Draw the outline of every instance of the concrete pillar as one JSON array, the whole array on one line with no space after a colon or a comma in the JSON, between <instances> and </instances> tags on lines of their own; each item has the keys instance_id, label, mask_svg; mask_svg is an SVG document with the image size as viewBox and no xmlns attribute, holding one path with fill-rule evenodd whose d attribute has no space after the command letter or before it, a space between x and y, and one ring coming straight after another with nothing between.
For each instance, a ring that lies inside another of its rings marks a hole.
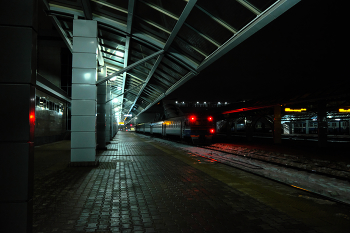
<instances>
[{"instance_id":1,"label":"concrete pillar","mask_svg":"<svg viewBox=\"0 0 350 233\"><path fill-rule=\"evenodd\" d=\"M309 120L306 120L305 125L305 133L308 134L309 134L309 122L310 124Z\"/></svg>"},{"instance_id":2,"label":"concrete pillar","mask_svg":"<svg viewBox=\"0 0 350 233\"><path fill-rule=\"evenodd\" d=\"M0 96L2 103L0 118L2 123L0 133L0 149L1 153L0 160L0 225L1 232L32 232L33 184L34 135L35 121L35 92L37 61L37 0L24 0L22 1L16 1L2 2L0 9L0 43L2 47L0 67L1 71L0 78Z\"/></svg>"},{"instance_id":3,"label":"concrete pillar","mask_svg":"<svg viewBox=\"0 0 350 233\"><path fill-rule=\"evenodd\" d=\"M326 103L324 102L319 102L318 105L317 119L318 123L318 145L321 147L325 147L327 144L327 131L328 125L327 120Z\"/></svg>"},{"instance_id":4,"label":"concrete pillar","mask_svg":"<svg viewBox=\"0 0 350 233\"><path fill-rule=\"evenodd\" d=\"M113 134L114 132L113 126L114 124L113 118L114 120L115 114L113 109L113 105L114 106L112 101L111 100L110 111L111 115L110 116L110 140L112 140L114 136Z\"/></svg>"},{"instance_id":5,"label":"concrete pillar","mask_svg":"<svg viewBox=\"0 0 350 233\"><path fill-rule=\"evenodd\" d=\"M97 144L99 149L107 149L106 144L106 105L107 97L106 99L107 93L107 84L106 82L97 86L97 122L96 126L97 134Z\"/></svg>"},{"instance_id":6,"label":"concrete pillar","mask_svg":"<svg viewBox=\"0 0 350 233\"><path fill-rule=\"evenodd\" d=\"M97 76L97 22L90 20L73 20L73 43L72 74L72 109L71 132L71 163L76 163L72 165L96 165L96 114L97 102L96 104L97 92L96 82Z\"/></svg>"},{"instance_id":7,"label":"concrete pillar","mask_svg":"<svg viewBox=\"0 0 350 233\"><path fill-rule=\"evenodd\" d=\"M252 141L253 139L253 132L252 121L251 117L248 117L246 120L245 124L246 138L248 141Z\"/></svg>"},{"instance_id":8,"label":"concrete pillar","mask_svg":"<svg viewBox=\"0 0 350 233\"><path fill-rule=\"evenodd\" d=\"M108 102L107 101L105 108L106 106L106 125L105 138L106 144L109 144L111 139L110 134L111 134L110 130L111 126L111 103L112 105L111 96L111 86L107 84L107 89L106 98Z\"/></svg>"},{"instance_id":9,"label":"concrete pillar","mask_svg":"<svg viewBox=\"0 0 350 233\"><path fill-rule=\"evenodd\" d=\"M281 107L279 106L275 106L274 109L274 128L273 135L274 143L281 143L281 134L282 130L281 123Z\"/></svg>"},{"instance_id":10,"label":"concrete pillar","mask_svg":"<svg viewBox=\"0 0 350 233\"><path fill-rule=\"evenodd\" d=\"M227 119L227 124L226 133L228 138L232 137L231 136L232 123L231 119Z\"/></svg>"},{"instance_id":11,"label":"concrete pillar","mask_svg":"<svg viewBox=\"0 0 350 233\"><path fill-rule=\"evenodd\" d=\"M289 123L289 134L293 134L294 132L294 124L291 120Z\"/></svg>"}]
</instances>

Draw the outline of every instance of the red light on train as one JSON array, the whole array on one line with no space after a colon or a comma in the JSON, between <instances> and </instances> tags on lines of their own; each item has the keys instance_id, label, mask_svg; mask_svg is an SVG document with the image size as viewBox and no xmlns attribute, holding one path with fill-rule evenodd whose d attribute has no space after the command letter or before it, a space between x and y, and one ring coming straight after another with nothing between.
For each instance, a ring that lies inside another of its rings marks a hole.
<instances>
[{"instance_id":1,"label":"red light on train","mask_svg":"<svg viewBox=\"0 0 350 233\"><path fill-rule=\"evenodd\" d=\"M209 116L208 119L208 121L212 121L213 119L213 117Z\"/></svg>"},{"instance_id":2,"label":"red light on train","mask_svg":"<svg viewBox=\"0 0 350 233\"><path fill-rule=\"evenodd\" d=\"M194 116L190 116L190 121L195 121L196 119L196 117Z\"/></svg>"},{"instance_id":3,"label":"red light on train","mask_svg":"<svg viewBox=\"0 0 350 233\"><path fill-rule=\"evenodd\" d=\"M214 129L210 129L210 133L214 133L216 131Z\"/></svg>"}]
</instances>

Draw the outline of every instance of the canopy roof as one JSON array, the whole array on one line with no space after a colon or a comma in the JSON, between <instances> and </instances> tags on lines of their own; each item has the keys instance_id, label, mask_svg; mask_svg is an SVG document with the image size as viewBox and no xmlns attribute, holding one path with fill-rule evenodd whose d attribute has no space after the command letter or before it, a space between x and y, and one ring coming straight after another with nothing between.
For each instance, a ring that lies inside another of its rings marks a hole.
<instances>
[{"instance_id":1,"label":"canopy roof","mask_svg":"<svg viewBox=\"0 0 350 233\"><path fill-rule=\"evenodd\" d=\"M72 52L73 30L73 18L96 20L98 24L98 33L99 51L98 56L99 66L107 66L107 79L98 80L97 84L107 81L111 88L114 99L118 101L115 108L121 121L132 119L124 116L126 114L138 115L146 110L239 44L301 0L186 0L61 0L43 0L45 4L48 15L52 16L54 23L67 46Z\"/></svg>"}]
</instances>

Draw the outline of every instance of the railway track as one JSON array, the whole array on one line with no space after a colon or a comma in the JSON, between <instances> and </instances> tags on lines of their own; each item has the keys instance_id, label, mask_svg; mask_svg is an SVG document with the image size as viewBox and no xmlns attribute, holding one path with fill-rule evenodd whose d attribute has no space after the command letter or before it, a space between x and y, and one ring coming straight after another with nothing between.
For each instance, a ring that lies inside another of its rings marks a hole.
<instances>
[{"instance_id":1,"label":"railway track","mask_svg":"<svg viewBox=\"0 0 350 233\"><path fill-rule=\"evenodd\" d=\"M287 164L268 161L271 155L264 155L260 154L261 158L253 158L247 153L236 153L228 151L214 145L210 146L194 146L187 143L180 142L173 140L164 139L152 137L156 141L175 147L195 155L242 170L291 186L295 188L316 194L333 201L349 205L350 203L350 181L348 178L340 177L324 173L293 166ZM145 137L151 137L143 135Z\"/></svg>"}]
</instances>

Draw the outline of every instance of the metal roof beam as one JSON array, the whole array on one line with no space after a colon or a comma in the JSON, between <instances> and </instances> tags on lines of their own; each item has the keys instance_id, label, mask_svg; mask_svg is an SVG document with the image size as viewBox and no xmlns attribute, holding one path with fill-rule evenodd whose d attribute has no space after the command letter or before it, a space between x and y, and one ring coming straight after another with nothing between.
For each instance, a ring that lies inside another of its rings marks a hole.
<instances>
[{"instance_id":1,"label":"metal roof beam","mask_svg":"<svg viewBox=\"0 0 350 233\"><path fill-rule=\"evenodd\" d=\"M118 69L123 69L123 63L121 63L115 60L111 59L107 57L104 57L104 59L106 62L107 63L112 64L116 67L118 67Z\"/></svg>"},{"instance_id":2,"label":"metal roof beam","mask_svg":"<svg viewBox=\"0 0 350 233\"><path fill-rule=\"evenodd\" d=\"M96 2L97 3L108 7L122 12L124 13L128 13L128 10L127 10L123 8L109 3L105 1L90 0L93 2Z\"/></svg>"},{"instance_id":3,"label":"metal roof beam","mask_svg":"<svg viewBox=\"0 0 350 233\"><path fill-rule=\"evenodd\" d=\"M252 12L257 15L261 14L261 11L258 9L253 5L246 0L235 0Z\"/></svg>"},{"instance_id":4,"label":"metal roof beam","mask_svg":"<svg viewBox=\"0 0 350 233\"><path fill-rule=\"evenodd\" d=\"M215 51L204 60L199 66L197 70L199 72L210 65L218 59L248 38L263 27L282 14L296 4L302 0L281 0L276 2L254 19L240 30L233 36Z\"/></svg>"},{"instance_id":5,"label":"metal roof beam","mask_svg":"<svg viewBox=\"0 0 350 233\"><path fill-rule=\"evenodd\" d=\"M85 19L90 20L92 20L92 12L90 2L89 0L81 0L81 3L85 17Z\"/></svg>"},{"instance_id":6,"label":"metal roof beam","mask_svg":"<svg viewBox=\"0 0 350 233\"><path fill-rule=\"evenodd\" d=\"M180 86L186 82L190 79L195 76L195 74L191 72L190 72L187 74L180 80L167 90L168 91L160 95L156 99L135 116L135 117L139 115L161 100L162 99L167 95L168 95ZM130 120L132 120L131 118Z\"/></svg>"},{"instance_id":7,"label":"metal roof beam","mask_svg":"<svg viewBox=\"0 0 350 233\"><path fill-rule=\"evenodd\" d=\"M130 42L131 39L129 35L131 34L132 24L133 18L134 4L134 0L129 0L127 16L127 24L126 31L128 35L129 36L126 36L125 48L124 57L124 69L128 67L129 52ZM123 72L123 78L122 91L125 92L125 87L127 76L126 72ZM123 94L123 98L124 100L124 96ZM123 108L122 112L124 110ZM136 64L135 62L134 64Z\"/></svg>"},{"instance_id":8,"label":"metal roof beam","mask_svg":"<svg viewBox=\"0 0 350 233\"><path fill-rule=\"evenodd\" d=\"M53 22L54 22L54 26L55 26L58 32L62 38L64 42L67 46L69 50L70 50L72 54L73 52L73 46L67 35L65 31L62 27L59 21L56 16L52 16Z\"/></svg>"},{"instance_id":9,"label":"metal roof beam","mask_svg":"<svg viewBox=\"0 0 350 233\"><path fill-rule=\"evenodd\" d=\"M227 23L220 19L214 16L210 13L201 7L197 5L195 5L197 8L206 14L211 18L222 26L226 28L226 29L230 31L234 34L237 33L238 30L237 30Z\"/></svg>"},{"instance_id":10,"label":"metal roof beam","mask_svg":"<svg viewBox=\"0 0 350 233\"><path fill-rule=\"evenodd\" d=\"M131 34L132 24L133 18L134 4L134 0L129 0L128 3L128 8L127 23L127 33L130 34Z\"/></svg>"},{"instance_id":11,"label":"metal roof beam","mask_svg":"<svg viewBox=\"0 0 350 233\"><path fill-rule=\"evenodd\" d=\"M172 13L156 5L149 3L146 2L142 0L138 0L138 1L143 3L148 6L162 13L163 14L164 14L176 20L177 20L180 18L178 17Z\"/></svg>"},{"instance_id":12,"label":"metal roof beam","mask_svg":"<svg viewBox=\"0 0 350 233\"><path fill-rule=\"evenodd\" d=\"M104 49L108 49L116 51L123 52L124 54L125 51L124 50L115 48L111 46L105 45L107 44L102 44L101 46L106 48ZM106 39L102 39L104 40L111 41L107 39ZM117 43L113 41L112 41L110 42Z\"/></svg>"},{"instance_id":13,"label":"metal roof beam","mask_svg":"<svg viewBox=\"0 0 350 233\"><path fill-rule=\"evenodd\" d=\"M81 17L85 17L84 12L81 10L74 9L66 7L52 3L49 3L50 9L50 11L55 11L63 13L70 14L74 16L76 15Z\"/></svg>"},{"instance_id":14,"label":"metal roof beam","mask_svg":"<svg viewBox=\"0 0 350 233\"><path fill-rule=\"evenodd\" d=\"M146 79L144 84L139 91L139 92L136 97L134 102L130 108L128 112L130 112L136 103L141 94L146 86L153 75L153 74L157 68L161 61L164 55L165 54L160 54L162 55L159 55L155 63L152 68L152 69L149 73Z\"/></svg>"},{"instance_id":15,"label":"metal roof beam","mask_svg":"<svg viewBox=\"0 0 350 233\"><path fill-rule=\"evenodd\" d=\"M164 53L164 50L161 50L157 52L144 58L139 61L128 66L116 72L111 75L107 76L107 77L96 82L96 85L100 84L107 81L115 76L116 76L129 70L155 57L156 56L160 55L160 54Z\"/></svg>"},{"instance_id":16,"label":"metal roof beam","mask_svg":"<svg viewBox=\"0 0 350 233\"><path fill-rule=\"evenodd\" d=\"M164 47L164 49L166 52L171 45L176 36L187 18L197 1L198 0L189 0L179 18L170 35Z\"/></svg>"},{"instance_id":17,"label":"metal roof beam","mask_svg":"<svg viewBox=\"0 0 350 233\"><path fill-rule=\"evenodd\" d=\"M143 0L139 0L139 1L152 8L163 14L164 14L178 21L179 19L179 17L172 13L160 7L150 3L144 2ZM221 45L215 41L202 33L201 33L186 23L183 23L187 26L193 30L204 38L218 47ZM139 17L139 18L148 23L158 28L159 29L171 34L169 31L158 25L156 25L152 22L145 20ZM231 31L231 28L230 29Z\"/></svg>"},{"instance_id":18,"label":"metal roof beam","mask_svg":"<svg viewBox=\"0 0 350 233\"><path fill-rule=\"evenodd\" d=\"M222 45L220 44L216 41L208 36L200 32L199 31L188 24L186 23L183 24L185 25L190 28L190 29L194 31L205 39L213 44L218 47L219 47Z\"/></svg>"}]
</instances>

